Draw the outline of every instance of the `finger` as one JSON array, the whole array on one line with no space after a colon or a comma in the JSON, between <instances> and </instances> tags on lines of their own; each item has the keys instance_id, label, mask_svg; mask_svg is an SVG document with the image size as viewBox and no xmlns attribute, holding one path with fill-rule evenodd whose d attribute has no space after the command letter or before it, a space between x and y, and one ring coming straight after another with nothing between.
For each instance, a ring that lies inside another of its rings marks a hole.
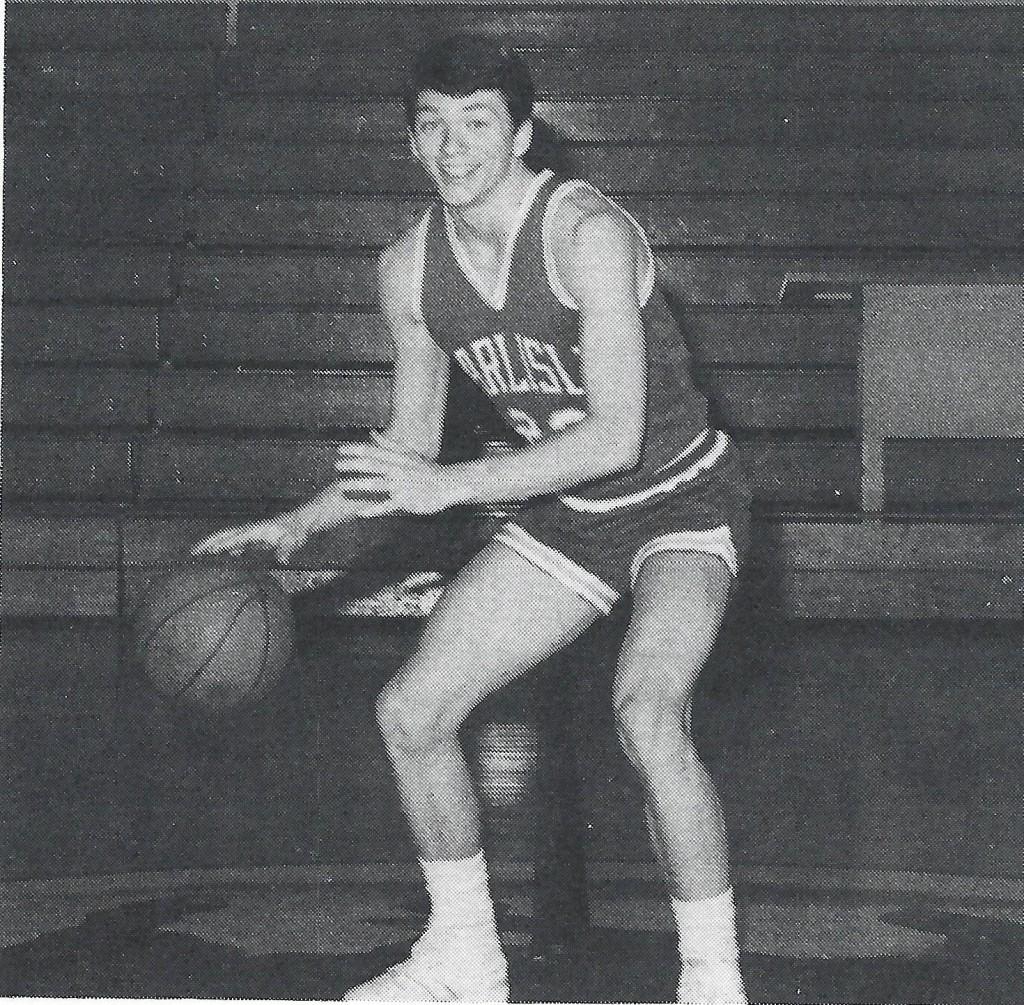
<instances>
[{"instance_id":1,"label":"finger","mask_svg":"<svg viewBox=\"0 0 1024 1005\"><path fill-rule=\"evenodd\" d=\"M379 503L372 504L361 510L355 515L359 518L369 518L382 516L399 511L400 507L390 498Z\"/></svg>"}]
</instances>

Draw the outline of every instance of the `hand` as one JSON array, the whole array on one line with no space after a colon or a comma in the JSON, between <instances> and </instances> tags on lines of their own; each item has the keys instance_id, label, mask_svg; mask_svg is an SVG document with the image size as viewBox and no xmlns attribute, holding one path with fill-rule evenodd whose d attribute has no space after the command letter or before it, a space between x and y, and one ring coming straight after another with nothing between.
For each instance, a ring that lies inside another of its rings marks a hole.
<instances>
[{"instance_id":1,"label":"hand","mask_svg":"<svg viewBox=\"0 0 1024 1005\"><path fill-rule=\"evenodd\" d=\"M221 530L199 542L190 550L193 555L215 554L226 552L238 557L246 546L253 546L274 551L279 562L285 563L294 551L307 541L309 534L296 523L284 517L279 517Z\"/></svg>"},{"instance_id":2,"label":"hand","mask_svg":"<svg viewBox=\"0 0 1024 1005\"><path fill-rule=\"evenodd\" d=\"M370 431L372 443L344 443L339 446L335 469L350 477L339 482L343 492L382 494L387 497L378 502L371 502L357 515L369 517L400 511L423 515L437 513L459 502L450 479L446 477L444 466L407 452L379 433Z\"/></svg>"}]
</instances>

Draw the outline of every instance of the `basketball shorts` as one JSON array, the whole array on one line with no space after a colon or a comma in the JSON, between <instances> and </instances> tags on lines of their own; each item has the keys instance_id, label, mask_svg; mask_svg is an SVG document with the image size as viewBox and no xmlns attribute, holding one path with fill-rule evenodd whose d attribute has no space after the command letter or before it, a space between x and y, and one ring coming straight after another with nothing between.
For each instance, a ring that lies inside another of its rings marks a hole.
<instances>
[{"instance_id":1,"label":"basketball shorts","mask_svg":"<svg viewBox=\"0 0 1024 1005\"><path fill-rule=\"evenodd\" d=\"M691 480L674 480L662 490L640 493L645 497L634 503L627 495L619 505L602 512L580 512L557 496L545 496L528 503L495 533L494 539L512 549L607 614L622 595L633 587L644 560L660 552L697 552L716 556L735 577L748 547L750 493L731 443L709 468L697 471Z\"/></svg>"}]
</instances>

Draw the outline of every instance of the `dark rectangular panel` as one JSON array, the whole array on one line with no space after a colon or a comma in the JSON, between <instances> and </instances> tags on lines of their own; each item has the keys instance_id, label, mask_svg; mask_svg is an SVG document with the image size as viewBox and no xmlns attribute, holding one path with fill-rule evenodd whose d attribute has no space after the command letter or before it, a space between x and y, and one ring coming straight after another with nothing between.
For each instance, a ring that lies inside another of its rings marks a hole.
<instances>
[{"instance_id":1,"label":"dark rectangular panel","mask_svg":"<svg viewBox=\"0 0 1024 1005\"><path fill-rule=\"evenodd\" d=\"M5 48L9 50L24 48L104 50L145 48L162 50L179 49L189 50L223 44L227 3L216 2L197 4L114 2L106 3L70 2L57 5L51 2L10 3L5 26Z\"/></svg>"},{"instance_id":2,"label":"dark rectangular panel","mask_svg":"<svg viewBox=\"0 0 1024 1005\"><path fill-rule=\"evenodd\" d=\"M105 189L112 193L155 189L181 192L191 188L194 170L195 144L175 141L171 137L143 143L118 137L100 135L95 137L86 137L75 143L53 143L15 142L8 136L5 142L5 184L21 191L73 193Z\"/></svg>"},{"instance_id":3,"label":"dark rectangular panel","mask_svg":"<svg viewBox=\"0 0 1024 1005\"><path fill-rule=\"evenodd\" d=\"M1024 574L946 570L939 572L887 570L879 572L789 571L782 574L778 587L781 604L789 616L801 618L878 619L1020 620L1022 616L1021 591L1024 586Z\"/></svg>"},{"instance_id":4,"label":"dark rectangular panel","mask_svg":"<svg viewBox=\"0 0 1024 1005\"><path fill-rule=\"evenodd\" d=\"M129 241L165 245L181 242L184 235L186 205L183 199L171 193L130 191L114 194L107 190L89 191L83 189L74 193L23 191L10 193L5 201L5 232L12 241L46 241L56 244L104 241L115 242Z\"/></svg>"},{"instance_id":5,"label":"dark rectangular panel","mask_svg":"<svg viewBox=\"0 0 1024 1005\"><path fill-rule=\"evenodd\" d=\"M8 568L4 570L0 596L0 609L5 617L46 615L66 617L111 616L117 613L118 597L118 572L114 569L107 570L77 569L32 569Z\"/></svg>"},{"instance_id":6,"label":"dark rectangular panel","mask_svg":"<svg viewBox=\"0 0 1024 1005\"><path fill-rule=\"evenodd\" d=\"M391 363L394 357L394 345L382 319L374 313L281 312L202 312L177 311L160 314L160 354L171 361L212 363L257 361L304 363L325 367L343 367L358 363Z\"/></svg>"},{"instance_id":7,"label":"dark rectangular panel","mask_svg":"<svg viewBox=\"0 0 1024 1005\"><path fill-rule=\"evenodd\" d=\"M44 517L21 516L5 513L3 525L4 531L3 550L0 558L4 566L42 566L67 567L116 566L120 559L119 531L116 520L99 518L50 516Z\"/></svg>"},{"instance_id":8,"label":"dark rectangular panel","mask_svg":"<svg viewBox=\"0 0 1024 1005\"><path fill-rule=\"evenodd\" d=\"M330 245L383 245L395 239L421 216L425 207L425 199L338 198L265 195L225 196L198 194L194 201L194 232L199 243L239 245L262 243L317 246Z\"/></svg>"},{"instance_id":9,"label":"dark rectangular panel","mask_svg":"<svg viewBox=\"0 0 1024 1005\"><path fill-rule=\"evenodd\" d=\"M9 364L20 362L155 362L157 355L157 320L154 313L128 308L104 308L98 307L62 308L11 307L3 312L3 352Z\"/></svg>"},{"instance_id":10,"label":"dark rectangular panel","mask_svg":"<svg viewBox=\"0 0 1024 1005\"><path fill-rule=\"evenodd\" d=\"M902 100L1012 98L1019 93L1019 68L1015 58L984 53L917 53L914 59L878 51L844 52L822 49L799 52L768 48L747 52L672 49L614 49L595 52L579 47L561 49L526 49L523 53L542 97L641 95L693 98L751 97L884 98L899 96ZM408 53L369 47L360 50L287 52L224 52L220 62L221 85L228 93L351 97L398 96L403 81Z\"/></svg>"},{"instance_id":11,"label":"dark rectangular panel","mask_svg":"<svg viewBox=\"0 0 1024 1005\"><path fill-rule=\"evenodd\" d=\"M6 67L8 88L14 92L37 91L71 96L77 94L119 94L124 95L157 94L196 95L210 89L213 85L214 57L212 50L196 52L171 52L138 48L132 51L108 52L102 54L64 49L19 51L9 56Z\"/></svg>"},{"instance_id":12,"label":"dark rectangular panel","mask_svg":"<svg viewBox=\"0 0 1024 1005\"><path fill-rule=\"evenodd\" d=\"M757 503L771 507L795 510L818 510L847 511L857 508L859 493L860 457L857 443L853 440L818 441L794 438L751 439L737 436L735 440Z\"/></svg>"},{"instance_id":13,"label":"dark rectangular panel","mask_svg":"<svg viewBox=\"0 0 1024 1005\"><path fill-rule=\"evenodd\" d=\"M127 439L88 437L25 436L8 434L4 441L3 493L5 498L18 497L46 497L94 499L125 499L131 496L130 464L131 449Z\"/></svg>"},{"instance_id":14,"label":"dark rectangular panel","mask_svg":"<svg viewBox=\"0 0 1024 1005\"><path fill-rule=\"evenodd\" d=\"M474 5L379 5L368 7L264 3L239 9L239 45L275 50L327 50L371 48L398 51L409 48L410 39L426 42L463 27L490 28L510 37L515 44L612 48L659 49L671 38L680 49L762 50L771 47L802 51L814 48L957 51L965 48L1012 52L1024 42L1024 30L1012 7L878 7L761 5L753 11L748 4L708 5L630 6L585 3L572 6L531 4L478 7Z\"/></svg>"},{"instance_id":15,"label":"dark rectangular panel","mask_svg":"<svg viewBox=\"0 0 1024 1005\"><path fill-rule=\"evenodd\" d=\"M272 429L293 429L312 433L318 430L381 426L387 423L391 401L391 377L377 373L343 373L191 370L185 371L162 370L156 383L154 404L156 421L166 427Z\"/></svg>"},{"instance_id":16,"label":"dark rectangular panel","mask_svg":"<svg viewBox=\"0 0 1024 1005\"><path fill-rule=\"evenodd\" d=\"M802 147L793 145L745 146L736 144L649 146L625 144L575 145L554 145L560 162L568 159L572 174L578 174L612 193L735 192L761 195L766 192L865 193L923 193L962 191L1019 195L1023 190L1019 148L1007 146L985 150L909 150L897 148L851 148L848 144ZM406 143L309 144L229 143L207 142L198 150L198 183L201 187L238 191L274 191L290 195L298 193L428 193L430 180L412 158Z\"/></svg>"},{"instance_id":17,"label":"dark rectangular panel","mask_svg":"<svg viewBox=\"0 0 1024 1005\"><path fill-rule=\"evenodd\" d=\"M860 327L859 313L851 310L811 310L799 311L765 308L729 309L691 306L680 308L680 324L688 346L698 362L712 363L796 365L849 365L856 362Z\"/></svg>"},{"instance_id":18,"label":"dark rectangular panel","mask_svg":"<svg viewBox=\"0 0 1024 1005\"><path fill-rule=\"evenodd\" d=\"M233 256L209 254L187 256L182 261L181 297L182 303L220 306L247 305L332 306L346 304L370 304L376 300L376 267L373 260L366 258L309 255L300 257L283 255Z\"/></svg>"},{"instance_id":19,"label":"dark rectangular panel","mask_svg":"<svg viewBox=\"0 0 1024 1005\"><path fill-rule=\"evenodd\" d=\"M727 428L754 429L852 429L858 424L856 370L828 371L752 370L702 369L696 377L711 400L714 413Z\"/></svg>"},{"instance_id":20,"label":"dark rectangular panel","mask_svg":"<svg viewBox=\"0 0 1024 1005\"><path fill-rule=\"evenodd\" d=\"M622 200L623 207L638 219L654 246L705 245L908 247L1004 246L1017 249L1024 239L1024 198L1018 201L997 197L921 198L874 198L858 195L827 197L812 195L784 198L730 196L722 199L663 198L656 200L628 197ZM424 199L299 197L253 194L245 196L197 195L192 230L201 243L245 245L263 243L315 246L360 244L373 246L387 244L417 220L424 210Z\"/></svg>"},{"instance_id":21,"label":"dark rectangular panel","mask_svg":"<svg viewBox=\"0 0 1024 1005\"><path fill-rule=\"evenodd\" d=\"M147 371L118 369L7 367L4 376L2 412L6 422L55 427L108 426L137 426L146 423L150 377Z\"/></svg>"},{"instance_id":22,"label":"dark rectangular panel","mask_svg":"<svg viewBox=\"0 0 1024 1005\"><path fill-rule=\"evenodd\" d=\"M64 299L103 300L135 302L157 300L169 296L169 255L165 252L128 248L112 250L100 249L65 249L45 250L41 248L11 246L6 249L4 278L8 301L28 300L51 301Z\"/></svg>"},{"instance_id":23,"label":"dark rectangular panel","mask_svg":"<svg viewBox=\"0 0 1024 1005\"><path fill-rule=\"evenodd\" d=\"M885 504L887 509L946 512L997 510L1024 516L1024 439L996 439L976 440L921 439L917 440L887 440L884 447Z\"/></svg>"},{"instance_id":24,"label":"dark rectangular panel","mask_svg":"<svg viewBox=\"0 0 1024 1005\"><path fill-rule=\"evenodd\" d=\"M197 185L202 188L235 191L276 191L284 194L326 192L351 192L376 194L383 191L425 193L430 185L427 176L410 155L407 144L293 144L247 143L221 141L206 143L197 149Z\"/></svg>"},{"instance_id":25,"label":"dark rectangular panel","mask_svg":"<svg viewBox=\"0 0 1024 1005\"><path fill-rule=\"evenodd\" d=\"M250 506L263 506L272 500L298 500L310 497L335 476L333 466L337 441L290 441L286 440L160 437L139 445L136 473L141 498L152 500L206 500Z\"/></svg>"}]
</instances>

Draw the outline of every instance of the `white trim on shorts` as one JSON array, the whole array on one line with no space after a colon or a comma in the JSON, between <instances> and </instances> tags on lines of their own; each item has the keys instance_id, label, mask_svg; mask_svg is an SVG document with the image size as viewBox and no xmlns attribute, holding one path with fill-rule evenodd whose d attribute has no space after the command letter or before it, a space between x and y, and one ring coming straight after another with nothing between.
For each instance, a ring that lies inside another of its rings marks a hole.
<instances>
[{"instance_id":1,"label":"white trim on shorts","mask_svg":"<svg viewBox=\"0 0 1024 1005\"><path fill-rule=\"evenodd\" d=\"M723 525L713 529L680 531L662 535L650 541L639 550L632 561L630 578L631 586L635 585L643 561L655 554L674 551L702 553L718 557L726 564L735 579L738 574L738 560L735 546L729 525Z\"/></svg>"},{"instance_id":2,"label":"white trim on shorts","mask_svg":"<svg viewBox=\"0 0 1024 1005\"><path fill-rule=\"evenodd\" d=\"M713 466L725 452L729 444L729 437L723 431L716 431L713 447L695 463L664 480L630 495L598 499L590 499L569 495L559 495L560 501L568 507L579 512L596 513L605 513L646 501L657 495L669 493L682 483L695 479L699 474ZM682 458L705 438L706 433L702 433L687 449L669 464L673 464Z\"/></svg>"},{"instance_id":3,"label":"white trim on shorts","mask_svg":"<svg viewBox=\"0 0 1024 1005\"><path fill-rule=\"evenodd\" d=\"M620 596L618 591L562 553L539 541L517 524L509 521L495 535L494 540L504 544L561 583L605 614L609 613Z\"/></svg>"}]
</instances>

